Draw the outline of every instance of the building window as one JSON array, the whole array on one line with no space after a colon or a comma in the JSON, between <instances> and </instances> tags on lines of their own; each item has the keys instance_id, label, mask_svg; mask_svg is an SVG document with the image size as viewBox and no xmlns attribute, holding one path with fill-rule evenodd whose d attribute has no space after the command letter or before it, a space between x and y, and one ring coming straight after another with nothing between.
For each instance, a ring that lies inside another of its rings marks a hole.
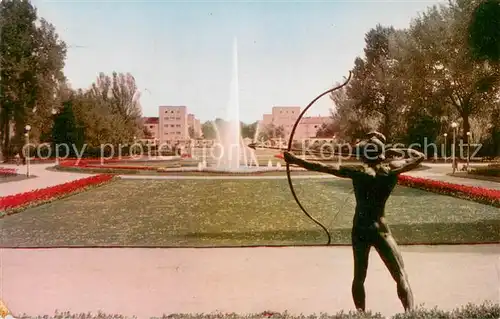
<instances>
[{"instance_id":1,"label":"building window","mask_svg":"<svg viewBox=\"0 0 500 319\"><path fill-rule=\"evenodd\" d=\"M171 112L172 113L174 113L173 109Z\"/></svg>"},{"instance_id":2,"label":"building window","mask_svg":"<svg viewBox=\"0 0 500 319\"><path fill-rule=\"evenodd\" d=\"M169 126L171 127L175 127L175 125L173 124L171 125Z\"/></svg>"},{"instance_id":3,"label":"building window","mask_svg":"<svg viewBox=\"0 0 500 319\"><path fill-rule=\"evenodd\" d=\"M178 117L177 116L176 120L180 120L182 118Z\"/></svg>"},{"instance_id":4,"label":"building window","mask_svg":"<svg viewBox=\"0 0 500 319\"><path fill-rule=\"evenodd\" d=\"M181 125L179 124L177 124L176 127L181 127Z\"/></svg>"},{"instance_id":5,"label":"building window","mask_svg":"<svg viewBox=\"0 0 500 319\"><path fill-rule=\"evenodd\" d=\"M153 125L150 125L149 128L152 129L153 127Z\"/></svg>"}]
</instances>

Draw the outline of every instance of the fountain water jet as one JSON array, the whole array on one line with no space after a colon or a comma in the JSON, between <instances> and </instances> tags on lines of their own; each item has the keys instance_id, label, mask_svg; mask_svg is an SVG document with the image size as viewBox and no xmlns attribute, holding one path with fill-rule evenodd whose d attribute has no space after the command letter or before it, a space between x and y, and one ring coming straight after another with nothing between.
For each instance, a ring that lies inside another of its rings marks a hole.
<instances>
[{"instance_id":1,"label":"fountain water jet","mask_svg":"<svg viewBox=\"0 0 500 319\"><path fill-rule=\"evenodd\" d=\"M239 94L239 83L238 60L237 39L234 37L232 56L233 60L230 93L230 97L226 109L226 120L224 124L216 127L217 137L218 142L221 147L221 152L217 167L224 170L237 170L248 167L248 159L247 152L251 151L244 144L241 134Z\"/></svg>"},{"instance_id":2,"label":"fountain water jet","mask_svg":"<svg viewBox=\"0 0 500 319\"><path fill-rule=\"evenodd\" d=\"M208 171L240 172L255 171L262 171L277 170L272 165L265 167L260 167L254 150L249 148L245 144L241 134L239 95L238 53L236 37L234 38L232 54L232 70L230 92L230 97L226 109L226 119L223 121L215 121L213 125L215 130L217 143L215 147L217 155L217 162L215 168L207 168L206 164L202 165L202 169ZM258 127L254 139L257 135Z\"/></svg>"}]
</instances>

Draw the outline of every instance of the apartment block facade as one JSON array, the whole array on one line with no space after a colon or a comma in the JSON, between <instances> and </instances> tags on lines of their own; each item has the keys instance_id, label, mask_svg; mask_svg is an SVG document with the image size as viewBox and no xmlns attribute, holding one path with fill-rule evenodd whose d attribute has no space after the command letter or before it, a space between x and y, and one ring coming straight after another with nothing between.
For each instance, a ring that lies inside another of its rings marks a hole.
<instances>
[{"instance_id":1,"label":"apartment block facade","mask_svg":"<svg viewBox=\"0 0 500 319\"><path fill-rule=\"evenodd\" d=\"M285 140L289 137L294 125L300 114L301 110L300 106L273 106L271 114L264 114L259 126L261 131L270 125L273 125L277 127L281 126L284 130ZM318 130L325 123L329 123L332 119L328 116L317 116L313 117L303 117L297 127L294 137L297 140L307 139L315 137Z\"/></svg>"},{"instance_id":2,"label":"apartment block facade","mask_svg":"<svg viewBox=\"0 0 500 319\"><path fill-rule=\"evenodd\" d=\"M194 114L189 114L187 106L159 106L159 117L147 117L143 118L144 127L150 132L151 138L147 140L149 143L172 144L179 142L186 142L193 138L197 138L201 137L202 133L200 120L196 118ZM194 133L193 137L190 136L190 128L191 126Z\"/></svg>"},{"instance_id":3,"label":"apartment block facade","mask_svg":"<svg viewBox=\"0 0 500 319\"><path fill-rule=\"evenodd\" d=\"M145 127L149 132L151 136L151 138L150 139L155 141L159 140L159 118L157 117L146 117L142 119Z\"/></svg>"},{"instance_id":4,"label":"apartment block facade","mask_svg":"<svg viewBox=\"0 0 500 319\"><path fill-rule=\"evenodd\" d=\"M186 106L159 106L159 139L161 143L169 143L181 141L185 141L189 140L188 123L188 114Z\"/></svg>"},{"instance_id":5,"label":"apartment block facade","mask_svg":"<svg viewBox=\"0 0 500 319\"><path fill-rule=\"evenodd\" d=\"M192 139L196 139L202 137L202 129L200 120L196 118L194 114L188 112L187 106L159 106L159 117L150 117L144 118L144 124L151 134L151 138L148 142L174 144L178 142L186 142ZM287 140L294 125L301 112L300 106L274 106L270 114L264 114L262 119L259 124L259 130L264 130L268 125L281 126L284 130L285 137ZM295 133L295 140L314 139L319 128L325 123L329 123L332 119L327 116L315 116L311 117L305 117L300 121ZM191 129L195 136L190 136Z\"/></svg>"}]
</instances>

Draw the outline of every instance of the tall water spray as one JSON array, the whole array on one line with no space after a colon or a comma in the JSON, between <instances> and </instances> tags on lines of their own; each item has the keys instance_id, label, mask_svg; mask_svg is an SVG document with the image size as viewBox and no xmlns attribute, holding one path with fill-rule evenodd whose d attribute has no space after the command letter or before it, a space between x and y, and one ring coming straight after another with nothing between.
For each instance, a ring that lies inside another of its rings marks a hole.
<instances>
[{"instance_id":1,"label":"tall water spray","mask_svg":"<svg viewBox=\"0 0 500 319\"><path fill-rule=\"evenodd\" d=\"M232 63L233 61L230 88L230 94L226 110L226 119L224 127L217 127L219 141L221 149L221 157L218 166L225 169L236 169L240 167L242 156L245 149L242 145L240 117L239 93L238 68L238 58L237 41L235 37L233 44Z\"/></svg>"}]
</instances>

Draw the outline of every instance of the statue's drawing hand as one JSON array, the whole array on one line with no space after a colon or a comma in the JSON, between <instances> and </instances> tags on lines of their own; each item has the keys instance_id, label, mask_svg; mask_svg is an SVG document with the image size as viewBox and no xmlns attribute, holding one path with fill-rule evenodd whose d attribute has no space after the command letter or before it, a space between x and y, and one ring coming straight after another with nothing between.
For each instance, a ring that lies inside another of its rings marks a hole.
<instances>
[{"instance_id":1,"label":"statue's drawing hand","mask_svg":"<svg viewBox=\"0 0 500 319\"><path fill-rule=\"evenodd\" d=\"M288 164L293 164L295 161L295 156L289 152L284 152L284 158L285 162L290 163Z\"/></svg>"}]
</instances>

